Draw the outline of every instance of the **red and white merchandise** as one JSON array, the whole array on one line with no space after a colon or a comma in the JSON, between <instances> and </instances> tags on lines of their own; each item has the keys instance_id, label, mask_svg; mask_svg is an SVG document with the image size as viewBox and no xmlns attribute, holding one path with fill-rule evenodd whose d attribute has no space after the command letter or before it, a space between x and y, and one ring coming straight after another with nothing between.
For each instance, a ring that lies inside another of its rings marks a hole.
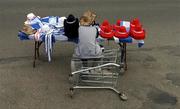
<instances>
[{"instance_id":1,"label":"red and white merchandise","mask_svg":"<svg viewBox=\"0 0 180 109\"><path fill-rule=\"evenodd\" d=\"M145 30L143 29L141 25L137 25L133 28L135 29L131 29L131 37L132 37L137 40L141 40L145 39Z\"/></svg>"},{"instance_id":2,"label":"red and white merchandise","mask_svg":"<svg viewBox=\"0 0 180 109\"><path fill-rule=\"evenodd\" d=\"M113 29L108 20L104 20L102 24L100 26L100 34L102 38L110 39L113 38L114 34L114 33Z\"/></svg>"},{"instance_id":3,"label":"red and white merchandise","mask_svg":"<svg viewBox=\"0 0 180 109\"><path fill-rule=\"evenodd\" d=\"M119 26L117 27L116 28L116 29L114 33L114 36L118 38L127 38L129 35L127 31L126 30L125 26Z\"/></svg>"}]
</instances>

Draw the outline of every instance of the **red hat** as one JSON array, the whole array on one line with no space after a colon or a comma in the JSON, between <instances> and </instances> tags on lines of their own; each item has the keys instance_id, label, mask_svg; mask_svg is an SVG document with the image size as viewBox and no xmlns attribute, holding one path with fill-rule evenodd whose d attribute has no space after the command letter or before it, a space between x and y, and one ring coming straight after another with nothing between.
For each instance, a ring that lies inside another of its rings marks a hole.
<instances>
[{"instance_id":1,"label":"red hat","mask_svg":"<svg viewBox=\"0 0 180 109\"><path fill-rule=\"evenodd\" d=\"M129 35L127 31L126 30L125 26L120 26L118 27L117 27L114 35L116 36L114 37L121 38L127 38Z\"/></svg>"},{"instance_id":2,"label":"red hat","mask_svg":"<svg viewBox=\"0 0 180 109\"><path fill-rule=\"evenodd\" d=\"M117 25L113 25L113 30L117 31L116 30L121 26L119 25L120 26Z\"/></svg>"},{"instance_id":3,"label":"red hat","mask_svg":"<svg viewBox=\"0 0 180 109\"><path fill-rule=\"evenodd\" d=\"M101 23L100 28L103 27L107 26L111 28L112 30L112 27L108 20L104 20L102 24Z\"/></svg>"},{"instance_id":4,"label":"red hat","mask_svg":"<svg viewBox=\"0 0 180 109\"><path fill-rule=\"evenodd\" d=\"M121 22L121 20L119 18L116 23L117 26L120 26Z\"/></svg>"},{"instance_id":5,"label":"red hat","mask_svg":"<svg viewBox=\"0 0 180 109\"><path fill-rule=\"evenodd\" d=\"M109 26L102 26L101 29L100 33L101 37L109 39L113 37L114 35L114 33L111 27Z\"/></svg>"},{"instance_id":6,"label":"red hat","mask_svg":"<svg viewBox=\"0 0 180 109\"><path fill-rule=\"evenodd\" d=\"M133 19L130 23L130 28L134 28L136 25L140 25L140 22L138 18Z\"/></svg>"},{"instance_id":7,"label":"red hat","mask_svg":"<svg viewBox=\"0 0 180 109\"><path fill-rule=\"evenodd\" d=\"M141 25L136 25L134 29L132 31L131 29L131 34L134 39L141 40L145 38L145 30L143 29Z\"/></svg>"},{"instance_id":8,"label":"red hat","mask_svg":"<svg viewBox=\"0 0 180 109\"><path fill-rule=\"evenodd\" d=\"M113 25L113 29L116 31L120 26L121 22L120 18L119 21L118 19L115 25Z\"/></svg>"},{"instance_id":9,"label":"red hat","mask_svg":"<svg viewBox=\"0 0 180 109\"><path fill-rule=\"evenodd\" d=\"M109 21L108 20L104 20L102 24L100 25L102 26L106 26L110 25Z\"/></svg>"},{"instance_id":10,"label":"red hat","mask_svg":"<svg viewBox=\"0 0 180 109\"><path fill-rule=\"evenodd\" d=\"M132 32L134 29L136 25L141 25L139 19L138 18L134 18L134 19L130 21L130 33L129 33L132 37Z\"/></svg>"}]
</instances>

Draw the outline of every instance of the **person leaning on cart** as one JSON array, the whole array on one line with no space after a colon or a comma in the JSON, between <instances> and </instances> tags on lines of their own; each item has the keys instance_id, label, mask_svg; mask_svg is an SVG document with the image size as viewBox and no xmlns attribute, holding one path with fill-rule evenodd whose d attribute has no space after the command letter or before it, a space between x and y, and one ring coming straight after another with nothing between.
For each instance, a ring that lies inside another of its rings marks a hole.
<instances>
[{"instance_id":1,"label":"person leaning on cart","mask_svg":"<svg viewBox=\"0 0 180 109\"><path fill-rule=\"evenodd\" d=\"M96 39L98 34L98 30L95 25L94 26L96 14L91 11L87 11L83 14L84 15L80 17L80 26L78 30L79 34L79 41L76 48L75 49L75 53L76 57L78 57L82 59L86 59L99 58L102 56L102 50L99 44Z\"/></svg>"}]
</instances>

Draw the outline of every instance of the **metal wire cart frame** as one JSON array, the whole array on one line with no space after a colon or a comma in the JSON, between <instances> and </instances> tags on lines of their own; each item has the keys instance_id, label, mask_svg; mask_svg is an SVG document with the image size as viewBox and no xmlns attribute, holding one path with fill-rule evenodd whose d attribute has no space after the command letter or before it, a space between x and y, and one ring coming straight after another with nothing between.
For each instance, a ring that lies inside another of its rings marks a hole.
<instances>
[{"instance_id":1,"label":"metal wire cart frame","mask_svg":"<svg viewBox=\"0 0 180 109\"><path fill-rule=\"evenodd\" d=\"M124 53L125 47L122 46L124 45L120 46L120 49L106 50L104 51L102 56L101 58L85 59L80 59L76 57L73 57L71 61L71 68L70 81L72 82L72 86L70 89L71 97L73 96L74 90L75 89L108 89L112 90L117 93L122 100L127 100L127 96L118 90L117 90L119 75L120 77L120 72L125 70L125 63L124 65L125 57L125 51Z\"/></svg>"}]
</instances>

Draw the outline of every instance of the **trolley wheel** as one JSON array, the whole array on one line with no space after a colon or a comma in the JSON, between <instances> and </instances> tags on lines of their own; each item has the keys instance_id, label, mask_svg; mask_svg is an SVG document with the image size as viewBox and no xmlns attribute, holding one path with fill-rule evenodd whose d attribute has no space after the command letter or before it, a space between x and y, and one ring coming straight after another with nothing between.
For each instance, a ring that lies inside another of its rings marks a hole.
<instances>
[{"instance_id":1,"label":"trolley wheel","mask_svg":"<svg viewBox=\"0 0 180 109\"><path fill-rule=\"evenodd\" d=\"M119 72L122 76L125 72L124 63L121 63L120 66L120 70Z\"/></svg>"},{"instance_id":2,"label":"trolley wheel","mask_svg":"<svg viewBox=\"0 0 180 109\"><path fill-rule=\"evenodd\" d=\"M127 71L128 67L127 69L127 64L125 64L125 71Z\"/></svg>"},{"instance_id":3,"label":"trolley wheel","mask_svg":"<svg viewBox=\"0 0 180 109\"><path fill-rule=\"evenodd\" d=\"M74 93L74 89L72 88L70 88L70 97L73 98Z\"/></svg>"},{"instance_id":4,"label":"trolley wheel","mask_svg":"<svg viewBox=\"0 0 180 109\"><path fill-rule=\"evenodd\" d=\"M73 81L72 74L69 74L69 82L72 83L73 83Z\"/></svg>"},{"instance_id":5,"label":"trolley wheel","mask_svg":"<svg viewBox=\"0 0 180 109\"><path fill-rule=\"evenodd\" d=\"M127 96L123 93L119 93L119 96L121 100L126 101L128 100Z\"/></svg>"},{"instance_id":6,"label":"trolley wheel","mask_svg":"<svg viewBox=\"0 0 180 109\"><path fill-rule=\"evenodd\" d=\"M125 69L123 68L120 69L120 73L122 76L125 72Z\"/></svg>"}]
</instances>

